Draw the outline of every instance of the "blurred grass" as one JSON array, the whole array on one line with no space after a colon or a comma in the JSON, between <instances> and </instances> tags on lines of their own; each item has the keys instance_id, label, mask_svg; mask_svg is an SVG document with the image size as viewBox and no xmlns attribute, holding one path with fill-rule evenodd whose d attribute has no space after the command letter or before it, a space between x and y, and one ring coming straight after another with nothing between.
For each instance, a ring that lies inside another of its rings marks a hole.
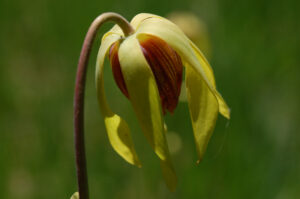
<instances>
[{"instance_id":1,"label":"blurred grass","mask_svg":"<svg viewBox=\"0 0 300 199\"><path fill-rule=\"evenodd\" d=\"M86 140L91 198L247 198L297 198L300 194L299 122L300 46L299 2L295 0L279 1L256 0L250 1L231 0L227 1L164 1L160 0L144 1L133 0L127 1L116 0L108 1L44 1L0 0L0 7L0 162L0 198L14 199L69 198L76 189L76 181L73 152L72 103L75 72L79 54L85 33L92 20L102 12L111 11L119 12L129 20L139 12L149 12L164 16L171 12L178 10L190 11L199 15L207 24L212 44L212 52L211 63L214 69L219 90L232 109L232 118L228 125L226 120L220 117L203 163L196 165L196 154L187 105L181 102L173 115L165 117L170 131L175 131L181 138L182 148L173 158L179 181L176 193L170 193L164 185L157 160L147 145L128 102L120 93L113 82L110 69L106 66L105 77L107 95L116 112L120 113L129 122L143 165L142 169L134 168L119 158L109 145L98 108L94 84L94 68L96 55L100 42L100 37L112 24L105 25L101 30L91 56L86 95Z\"/></svg>"}]
</instances>

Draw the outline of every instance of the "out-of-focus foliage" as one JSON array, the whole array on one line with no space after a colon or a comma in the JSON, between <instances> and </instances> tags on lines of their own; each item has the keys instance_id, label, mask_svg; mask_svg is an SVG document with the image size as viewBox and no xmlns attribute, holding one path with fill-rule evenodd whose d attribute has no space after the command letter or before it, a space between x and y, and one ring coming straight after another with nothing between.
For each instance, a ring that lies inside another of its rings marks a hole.
<instances>
[{"instance_id":1,"label":"out-of-focus foliage","mask_svg":"<svg viewBox=\"0 0 300 199\"><path fill-rule=\"evenodd\" d=\"M110 28L112 24L106 24L101 30L91 56L86 93L86 139L90 192L91 198L150 198L225 198L236 199L297 198L300 194L300 159L299 154L300 136L299 87L300 61L299 57L300 45L299 2L295 0L262 0L243 1L231 0L194 1L164 0L140 1L136 0L120 1L76 1L36 0L31 1L13 0L0 0L0 7L0 187L0 198L11 199L69 198L77 190L74 164L72 120L73 91L77 61L85 33L92 20L102 12L113 11L120 13L130 20L136 13L147 12L165 16L174 11L189 11L197 14L206 25L211 42L211 64L215 72L218 88L232 109L232 118L229 123L220 116L203 162L196 166L197 159L187 104L180 103L173 116L167 115L168 130L174 132L178 145L176 152L172 155L179 181L176 193L170 193L164 185L157 160L142 134L130 105L115 86L108 63L105 69L105 83L109 101L115 111L126 118L131 128L139 155L142 159L143 167L138 169L126 163L112 150L107 139L102 118L98 109L94 81L94 67L101 34Z\"/></svg>"}]
</instances>

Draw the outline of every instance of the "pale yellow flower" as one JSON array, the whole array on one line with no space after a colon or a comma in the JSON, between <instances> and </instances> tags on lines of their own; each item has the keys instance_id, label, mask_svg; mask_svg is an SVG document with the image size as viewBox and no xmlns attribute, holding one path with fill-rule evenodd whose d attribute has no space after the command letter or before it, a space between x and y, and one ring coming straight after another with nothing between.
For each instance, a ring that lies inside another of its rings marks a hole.
<instances>
[{"instance_id":1,"label":"pale yellow flower","mask_svg":"<svg viewBox=\"0 0 300 199\"><path fill-rule=\"evenodd\" d=\"M208 143L213 131L219 111L225 117L229 119L230 112L228 107L223 99L216 89L216 85L212 69L200 50L193 44L177 26L168 20L159 16L148 14L139 14L132 19L131 24L135 30L132 35L125 37L121 29L116 25L102 37L102 41L98 55L96 69L96 82L100 107L104 120L110 143L118 154L131 164L141 166L138 156L137 156L127 123L118 115L111 110L107 103L104 91L103 78L103 65L105 57L109 54L117 84L122 91L129 99L132 105L142 129L152 148L160 160L164 178L168 186L171 190L175 189L177 180L172 164L165 134L163 115L166 111L172 112L176 106L178 101L178 90L176 85L181 83L180 76L180 67L175 69L172 67L177 67L182 63L186 71L186 84L189 108L198 155L198 162L202 160L204 154ZM162 72L168 71L165 78L160 76L159 70L163 67L162 60L166 60L166 65ZM151 44L157 46L147 48ZM170 94L168 89L173 89ZM158 49L162 53L157 53ZM167 81L167 85L163 84ZM170 46L170 51L167 50ZM152 57L149 54L153 53Z\"/></svg>"}]
</instances>

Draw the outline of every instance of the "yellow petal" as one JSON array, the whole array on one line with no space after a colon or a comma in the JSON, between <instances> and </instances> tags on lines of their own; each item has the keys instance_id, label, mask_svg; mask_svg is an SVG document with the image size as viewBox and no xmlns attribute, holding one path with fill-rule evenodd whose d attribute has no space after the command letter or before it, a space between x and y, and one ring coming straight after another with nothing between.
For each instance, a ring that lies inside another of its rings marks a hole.
<instances>
[{"instance_id":1,"label":"yellow petal","mask_svg":"<svg viewBox=\"0 0 300 199\"><path fill-rule=\"evenodd\" d=\"M229 109L226 104L221 95L217 92L215 87L215 83L212 70L208 63L198 51L200 52L197 47L190 44L192 43L177 26L168 20L163 18L154 17L144 19L139 25L138 29L136 30L137 34L141 33L145 33L154 35L162 39L168 43L172 48L174 48L177 53L179 53L183 60L185 61L201 76L211 92L212 92L217 99L219 104L219 108L222 114L227 118L229 118ZM195 53L195 48L197 50Z\"/></svg>"},{"instance_id":2,"label":"yellow petal","mask_svg":"<svg viewBox=\"0 0 300 199\"><path fill-rule=\"evenodd\" d=\"M103 65L105 57L111 45L116 41L120 39L120 35L108 33L103 38L98 54L96 68L96 86L98 94L98 99L100 107L104 120L109 139L110 142L115 151L129 163L140 167L141 165L136 153L131 137L129 128L126 122L118 115L112 112L107 103L104 91L103 76Z\"/></svg>"},{"instance_id":3,"label":"yellow petal","mask_svg":"<svg viewBox=\"0 0 300 199\"><path fill-rule=\"evenodd\" d=\"M153 17L158 18L163 18L161 17L160 16L147 13L141 13L137 15L131 20L130 24L136 29L138 28L140 23L146 19L149 18Z\"/></svg>"},{"instance_id":4,"label":"yellow petal","mask_svg":"<svg viewBox=\"0 0 300 199\"><path fill-rule=\"evenodd\" d=\"M108 35L114 34L118 35L122 37L124 36L124 34L122 30L118 25L114 25L107 33L105 33L102 39L102 41L106 39L106 37L110 36Z\"/></svg>"},{"instance_id":5,"label":"yellow petal","mask_svg":"<svg viewBox=\"0 0 300 199\"><path fill-rule=\"evenodd\" d=\"M206 85L202 77L197 74L192 67L186 67L186 86L187 96L189 108L195 140L198 157L199 158L197 162L199 163L202 159L207 147L207 145L213 132L214 128L218 115L218 103L215 97Z\"/></svg>"},{"instance_id":6,"label":"yellow petal","mask_svg":"<svg viewBox=\"0 0 300 199\"><path fill-rule=\"evenodd\" d=\"M214 89L216 89L216 85L214 76L213 71L209 63L206 59L205 57L199 49L191 42L190 41L190 45L191 45L198 60L203 67L206 75L209 80L211 83ZM225 101L222 97L220 93L219 94L217 90L214 91L218 94L217 95L219 106L219 111L225 118L230 119L230 109L227 105Z\"/></svg>"},{"instance_id":7,"label":"yellow petal","mask_svg":"<svg viewBox=\"0 0 300 199\"><path fill-rule=\"evenodd\" d=\"M121 68L129 95L130 101L137 116L139 122L144 133L150 144L161 161L161 165L164 177L168 187L172 190L175 190L177 181L174 169L173 168L165 136L161 105L159 94L155 80L151 70L144 56L139 43L133 34L121 43L119 50L119 59Z\"/></svg>"}]
</instances>

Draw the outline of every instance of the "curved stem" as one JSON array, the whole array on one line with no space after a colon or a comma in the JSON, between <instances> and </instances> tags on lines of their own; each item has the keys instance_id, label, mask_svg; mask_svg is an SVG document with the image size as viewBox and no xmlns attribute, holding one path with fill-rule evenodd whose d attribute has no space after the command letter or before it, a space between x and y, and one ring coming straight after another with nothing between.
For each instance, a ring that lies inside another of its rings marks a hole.
<instances>
[{"instance_id":1,"label":"curved stem","mask_svg":"<svg viewBox=\"0 0 300 199\"><path fill-rule=\"evenodd\" d=\"M92 47L92 44L98 30L103 23L108 21L112 21L116 23L120 26L123 31L125 36L132 34L134 30L127 20L121 16L115 13L103 13L94 20L89 28L84 41L80 55L77 71L75 88L74 99L74 128L75 150L76 162L77 176L79 196L80 199L89 199L88 186L88 181L86 163L85 149L84 138L84 94L88 61Z\"/></svg>"}]
</instances>

